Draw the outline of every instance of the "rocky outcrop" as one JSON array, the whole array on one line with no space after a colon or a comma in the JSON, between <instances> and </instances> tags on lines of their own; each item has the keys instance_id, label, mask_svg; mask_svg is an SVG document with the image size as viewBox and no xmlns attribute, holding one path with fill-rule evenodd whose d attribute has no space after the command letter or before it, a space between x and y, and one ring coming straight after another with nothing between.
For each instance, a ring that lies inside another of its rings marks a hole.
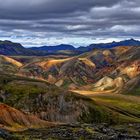
<instances>
[{"instance_id":1,"label":"rocky outcrop","mask_svg":"<svg viewBox=\"0 0 140 140\"><path fill-rule=\"evenodd\" d=\"M27 130L16 135L20 136L18 137L26 138L30 138L34 139L38 138L44 140L49 139L53 139L64 140L68 138L74 140L84 139L89 140L139 140L140 138L140 133L139 135L140 128L140 124L124 124L124 126L110 126L107 124L81 124L83 125L77 124L68 124L66 125L60 125L46 129L33 129Z\"/></svg>"}]
</instances>

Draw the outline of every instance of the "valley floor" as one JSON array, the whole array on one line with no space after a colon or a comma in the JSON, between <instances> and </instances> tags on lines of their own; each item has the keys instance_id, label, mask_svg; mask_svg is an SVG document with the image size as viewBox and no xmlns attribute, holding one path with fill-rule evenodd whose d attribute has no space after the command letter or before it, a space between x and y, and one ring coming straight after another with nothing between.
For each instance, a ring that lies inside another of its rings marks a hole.
<instances>
[{"instance_id":1,"label":"valley floor","mask_svg":"<svg viewBox=\"0 0 140 140\"><path fill-rule=\"evenodd\" d=\"M98 105L102 105L107 108L113 111L115 115L113 116L117 116L118 114L118 121L124 118L125 119L129 122L133 120L133 121L140 122L140 118L139 120L140 114L140 98L139 96L135 96L122 94L118 94L105 92L101 92L87 91L75 90L77 91L72 91L78 93L82 95L84 95L90 98L95 101Z\"/></svg>"}]
</instances>

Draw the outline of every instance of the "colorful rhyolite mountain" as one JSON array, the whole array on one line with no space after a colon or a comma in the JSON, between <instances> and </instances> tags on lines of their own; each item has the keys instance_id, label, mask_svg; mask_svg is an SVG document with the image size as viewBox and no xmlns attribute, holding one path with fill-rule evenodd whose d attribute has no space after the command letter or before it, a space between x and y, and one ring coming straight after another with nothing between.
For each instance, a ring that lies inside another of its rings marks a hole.
<instances>
[{"instance_id":1,"label":"colorful rhyolite mountain","mask_svg":"<svg viewBox=\"0 0 140 140\"><path fill-rule=\"evenodd\" d=\"M90 51L75 56L61 55L57 55L41 56L10 56L0 55L0 129L0 135L5 132L1 131L2 130L19 131L28 130L21 135L29 134L31 138L37 138L43 139L44 134L48 129L51 126L49 134L53 133L55 136L54 132L61 128L69 130L67 135L65 136L69 136L69 133L76 134L82 129L85 129L81 131L86 135L94 129L94 131L98 130L101 134L100 128L101 123L107 123L108 125L115 124L124 124L128 125L130 123L135 125L140 123L140 63L140 48L137 43L132 47L130 42L139 42L134 40L129 40L127 46L123 44L120 46L103 48L95 48ZM77 123L81 124L86 123L93 124L100 123L99 128L95 126L96 129L87 126L76 126ZM73 124L72 131L68 129L72 127L64 124ZM112 128L109 132L115 132ZM36 133L41 135L34 136ZM92 135L97 133L92 132Z\"/></svg>"},{"instance_id":2,"label":"colorful rhyolite mountain","mask_svg":"<svg viewBox=\"0 0 140 140\"><path fill-rule=\"evenodd\" d=\"M92 51L73 57L66 58L62 59L50 58L43 59L36 62L31 63L27 64L20 68L18 72L19 76L20 75L28 76L34 78L39 78L43 79L52 84L54 84L59 87L62 87L66 89L82 89L89 90L87 89L98 91L110 90L112 92L121 92L124 87L131 83L131 81L139 80L140 68L139 69L140 62L139 57L140 49L139 47L119 46L121 47L117 47L109 49L95 49ZM129 87L131 89L130 85Z\"/></svg>"}]
</instances>

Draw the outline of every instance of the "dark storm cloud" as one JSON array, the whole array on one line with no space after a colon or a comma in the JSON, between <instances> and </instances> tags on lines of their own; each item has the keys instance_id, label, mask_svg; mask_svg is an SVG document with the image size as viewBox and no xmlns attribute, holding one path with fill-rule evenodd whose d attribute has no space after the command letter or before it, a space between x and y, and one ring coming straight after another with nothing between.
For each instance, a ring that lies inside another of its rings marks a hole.
<instances>
[{"instance_id":1,"label":"dark storm cloud","mask_svg":"<svg viewBox=\"0 0 140 140\"><path fill-rule=\"evenodd\" d=\"M78 12L87 12L93 7L99 6L104 6L108 7L113 5L117 3L122 0L119 0L79 0L21 0L5 0L3 3L2 1L0 7L1 13L0 11L0 16L5 19L7 18L21 19L40 19L56 17L60 16L61 17L66 17L67 14L72 16L72 14L76 14Z\"/></svg>"},{"instance_id":2,"label":"dark storm cloud","mask_svg":"<svg viewBox=\"0 0 140 140\"><path fill-rule=\"evenodd\" d=\"M0 8L0 33L2 33L0 37L13 37L18 38L27 37L28 39L35 38L41 40L41 38L48 38L52 35L55 39L61 36L63 39L65 36L70 37L86 37L86 38L90 37L109 38L114 37L118 38L125 37L139 37L140 31L140 0L80 0L4 0L0 0L1 3Z\"/></svg>"}]
</instances>

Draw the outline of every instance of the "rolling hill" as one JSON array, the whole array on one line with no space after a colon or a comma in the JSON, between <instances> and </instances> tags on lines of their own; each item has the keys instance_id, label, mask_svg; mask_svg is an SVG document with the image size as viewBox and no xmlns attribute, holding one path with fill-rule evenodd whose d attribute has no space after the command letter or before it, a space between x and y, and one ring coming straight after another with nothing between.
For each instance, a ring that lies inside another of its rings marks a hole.
<instances>
[{"instance_id":1,"label":"rolling hill","mask_svg":"<svg viewBox=\"0 0 140 140\"><path fill-rule=\"evenodd\" d=\"M139 47L119 46L121 47L117 47L109 49L95 49L92 51L73 57L65 58L66 59L52 58L46 59L31 63L28 64L24 66L20 69L19 74L36 78L40 77L41 78L48 81L49 82L58 86L58 87L62 87L68 89L76 89L81 87L86 88L90 87L90 85L94 87L98 87L99 89L99 84L95 84L100 80L100 85L105 86L105 88L110 88L115 86L119 86L120 85L115 85L115 81L118 84L120 80L124 82L127 82L132 79L139 75L139 53L140 49ZM112 79L111 81L112 85L111 86L107 85L105 85L105 80L108 85L108 80L106 79ZM114 80L114 84L112 83Z\"/></svg>"},{"instance_id":2,"label":"rolling hill","mask_svg":"<svg viewBox=\"0 0 140 140\"><path fill-rule=\"evenodd\" d=\"M20 62L10 57L4 56L5 55L0 55L0 72L14 73L18 72L19 68L23 66L24 65Z\"/></svg>"},{"instance_id":3,"label":"rolling hill","mask_svg":"<svg viewBox=\"0 0 140 140\"><path fill-rule=\"evenodd\" d=\"M46 121L44 121L38 118L33 115L29 115L23 112L9 106L5 104L1 103L0 104L0 128L9 130L14 131L20 131L30 128L39 128L45 126L45 127L53 125L53 123L50 123Z\"/></svg>"}]
</instances>

